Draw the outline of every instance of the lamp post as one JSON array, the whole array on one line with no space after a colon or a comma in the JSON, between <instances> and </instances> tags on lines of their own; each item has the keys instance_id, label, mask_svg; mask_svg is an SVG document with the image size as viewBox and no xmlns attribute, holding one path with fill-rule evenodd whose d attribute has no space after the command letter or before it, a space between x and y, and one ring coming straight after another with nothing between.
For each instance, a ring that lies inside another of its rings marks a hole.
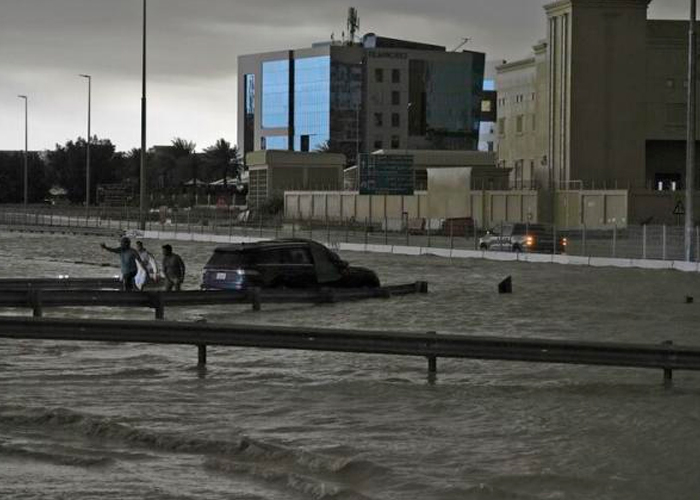
<instances>
[{"instance_id":1,"label":"lamp post","mask_svg":"<svg viewBox=\"0 0 700 500\"><path fill-rule=\"evenodd\" d=\"M685 260L690 262L692 253L693 227L693 198L695 159L696 123L696 32L695 28L696 20L696 10L697 4L696 0L690 0L690 14L688 38L688 74L687 97L687 140L686 163L686 196L685 219L685 236L684 240Z\"/></svg>"},{"instance_id":2,"label":"lamp post","mask_svg":"<svg viewBox=\"0 0 700 500\"><path fill-rule=\"evenodd\" d=\"M140 169L140 193L139 226L141 230L146 230L146 224L147 201L146 192L146 101L146 45L147 9L147 0L143 0L143 24L142 47L142 88L141 111L141 146Z\"/></svg>"},{"instance_id":3,"label":"lamp post","mask_svg":"<svg viewBox=\"0 0 700 500\"><path fill-rule=\"evenodd\" d=\"M87 126L86 158L86 196L85 200L86 210L86 218L89 218L90 196L91 189L90 174L90 158L91 136L91 76L86 74L79 74L80 77L87 79L88 83L88 103Z\"/></svg>"},{"instance_id":4,"label":"lamp post","mask_svg":"<svg viewBox=\"0 0 700 500\"><path fill-rule=\"evenodd\" d=\"M18 95L18 99L19 98L24 100L25 114L25 141L24 156L23 179L23 203L26 209L28 202L28 97L25 95Z\"/></svg>"}]
</instances>

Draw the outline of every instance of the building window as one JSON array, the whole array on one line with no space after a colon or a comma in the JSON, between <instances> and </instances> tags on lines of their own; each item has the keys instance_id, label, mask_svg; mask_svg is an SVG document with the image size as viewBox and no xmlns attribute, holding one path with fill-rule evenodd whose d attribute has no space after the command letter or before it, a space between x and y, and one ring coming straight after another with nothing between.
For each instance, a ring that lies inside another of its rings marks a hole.
<instances>
[{"instance_id":1,"label":"building window","mask_svg":"<svg viewBox=\"0 0 700 500\"><path fill-rule=\"evenodd\" d=\"M521 134L523 133L523 120L524 116L519 114L516 118L516 133Z\"/></svg>"},{"instance_id":2,"label":"building window","mask_svg":"<svg viewBox=\"0 0 700 500\"><path fill-rule=\"evenodd\" d=\"M374 142L374 149L377 150L381 150L383 147L383 141L380 139L375 139Z\"/></svg>"},{"instance_id":3,"label":"building window","mask_svg":"<svg viewBox=\"0 0 700 500\"><path fill-rule=\"evenodd\" d=\"M491 113L492 111L492 104L491 100L485 99L481 101L481 112L484 113Z\"/></svg>"},{"instance_id":4,"label":"building window","mask_svg":"<svg viewBox=\"0 0 700 500\"><path fill-rule=\"evenodd\" d=\"M391 96L391 104L394 105L400 105L400 92L398 91L392 91Z\"/></svg>"},{"instance_id":5,"label":"building window","mask_svg":"<svg viewBox=\"0 0 700 500\"><path fill-rule=\"evenodd\" d=\"M394 134L391 138L391 148L394 149L398 149L400 146L400 141L399 136L395 135Z\"/></svg>"},{"instance_id":6,"label":"building window","mask_svg":"<svg viewBox=\"0 0 700 500\"><path fill-rule=\"evenodd\" d=\"M382 127L383 125L383 114L380 112L375 112L374 115L374 123L376 127Z\"/></svg>"},{"instance_id":7,"label":"building window","mask_svg":"<svg viewBox=\"0 0 700 500\"><path fill-rule=\"evenodd\" d=\"M262 63L262 126L265 128L289 127L289 73L290 67L289 60L278 60L276 61L267 61Z\"/></svg>"},{"instance_id":8,"label":"building window","mask_svg":"<svg viewBox=\"0 0 700 500\"><path fill-rule=\"evenodd\" d=\"M400 70L398 69L392 69L392 76L391 78L393 83L395 84L400 83Z\"/></svg>"},{"instance_id":9,"label":"building window","mask_svg":"<svg viewBox=\"0 0 700 500\"><path fill-rule=\"evenodd\" d=\"M531 127L532 131L535 131L536 129L536 116L537 115L533 114L531 116Z\"/></svg>"},{"instance_id":10,"label":"building window","mask_svg":"<svg viewBox=\"0 0 700 500\"><path fill-rule=\"evenodd\" d=\"M289 142L287 136L268 136L261 138L261 143L262 149L273 150L288 150Z\"/></svg>"},{"instance_id":11,"label":"building window","mask_svg":"<svg viewBox=\"0 0 700 500\"><path fill-rule=\"evenodd\" d=\"M531 99L532 101L536 101L536 93L533 92L531 95Z\"/></svg>"},{"instance_id":12,"label":"building window","mask_svg":"<svg viewBox=\"0 0 700 500\"><path fill-rule=\"evenodd\" d=\"M295 60L293 69L294 73L293 93L294 103L294 151L314 151L327 144L330 138L330 81L331 64L329 56L318 56L320 57L300 58Z\"/></svg>"},{"instance_id":13,"label":"building window","mask_svg":"<svg viewBox=\"0 0 700 500\"><path fill-rule=\"evenodd\" d=\"M505 135L506 118L499 118L498 123L498 135L504 137Z\"/></svg>"},{"instance_id":14,"label":"building window","mask_svg":"<svg viewBox=\"0 0 700 500\"><path fill-rule=\"evenodd\" d=\"M374 74L375 72L375 82L380 83L384 82L383 81L383 69L381 68L376 68Z\"/></svg>"},{"instance_id":15,"label":"building window","mask_svg":"<svg viewBox=\"0 0 700 500\"><path fill-rule=\"evenodd\" d=\"M399 113L392 113L391 121L392 123L392 127L399 127L400 125L400 117Z\"/></svg>"}]
</instances>

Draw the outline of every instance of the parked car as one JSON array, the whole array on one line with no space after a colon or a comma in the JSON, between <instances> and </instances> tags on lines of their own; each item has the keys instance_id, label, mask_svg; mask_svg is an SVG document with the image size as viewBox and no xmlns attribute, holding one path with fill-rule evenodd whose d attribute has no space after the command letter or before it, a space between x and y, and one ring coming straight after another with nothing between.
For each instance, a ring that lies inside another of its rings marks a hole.
<instances>
[{"instance_id":1,"label":"parked car","mask_svg":"<svg viewBox=\"0 0 700 500\"><path fill-rule=\"evenodd\" d=\"M324 286L346 288L379 287L380 281L374 272L366 268L352 267L335 253L319 243L310 240L296 239L284 239L217 247L203 269L202 289L243 290L252 287L278 287L303 288Z\"/></svg>"},{"instance_id":2,"label":"parked car","mask_svg":"<svg viewBox=\"0 0 700 500\"><path fill-rule=\"evenodd\" d=\"M540 224L510 223L495 228L487 232L485 236L479 239L479 245L480 249L485 250L551 253L554 249L554 235L551 227ZM564 237L557 237L556 248L556 253L565 253L567 245L567 239Z\"/></svg>"}]
</instances>

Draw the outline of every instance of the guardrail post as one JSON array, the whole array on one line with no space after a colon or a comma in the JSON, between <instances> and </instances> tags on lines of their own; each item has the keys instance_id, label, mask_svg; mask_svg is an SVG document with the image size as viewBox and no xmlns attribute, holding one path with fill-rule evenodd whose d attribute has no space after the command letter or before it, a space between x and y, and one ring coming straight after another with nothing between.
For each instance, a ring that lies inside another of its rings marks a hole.
<instances>
[{"instance_id":1,"label":"guardrail post","mask_svg":"<svg viewBox=\"0 0 700 500\"><path fill-rule=\"evenodd\" d=\"M206 365L207 361L207 345L205 344L200 344L196 347L198 347L198 367L203 367Z\"/></svg>"},{"instance_id":2,"label":"guardrail post","mask_svg":"<svg viewBox=\"0 0 700 500\"><path fill-rule=\"evenodd\" d=\"M434 381L437 373L437 356L427 355L428 363L428 374L429 380ZM433 336L437 336L437 332L431 331L426 334ZM427 347L430 347L429 343Z\"/></svg>"},{"instance_id":3,"label":"guardrail post","mask_svg":"<svg viewBox=\"0 0 700 500\"><path fill-rule=\"evenodd\" d=\"M150 299L151 305L155 310L155 320L164 320L164 309L165 305L162 296L162 292L149 292Z\"/></svg>"},{"instance_id":4,"label":"guardrail post","mask_svg":"<svg viewBox=\"0 0 700 500\"><path fill-rule=\"evenodd\" d=\"M673 380L673 370L670 368L664 368L663 381L665 387L669 387L672 386ZM671 347L674 341L668 340L663 342L662 341L662 345Z\"/></svg>"},{"instance_id":5,"label":"guardrail post","mask_svg":"<svg viewBox=\"0 0 700 500\"><path fill-rule=\"evenodd\" d=\"M39 318L43 316L43 313L41 301L41 291L36 289L30 289L29 294L29 298L28 302L33 311L33 317Z\"/></svg>"},{"instance_id":6,"label":"guardrail post","mask_svg":"<svg viewBox=\"0 0 700 500\"><path fill-rule=\"evenodd\" d=\"M260 311L261 309L261 295L260 290L259 288L255 288L251 291L251 295L252 309L254 311Z\"/></svg>"}]
</instances>

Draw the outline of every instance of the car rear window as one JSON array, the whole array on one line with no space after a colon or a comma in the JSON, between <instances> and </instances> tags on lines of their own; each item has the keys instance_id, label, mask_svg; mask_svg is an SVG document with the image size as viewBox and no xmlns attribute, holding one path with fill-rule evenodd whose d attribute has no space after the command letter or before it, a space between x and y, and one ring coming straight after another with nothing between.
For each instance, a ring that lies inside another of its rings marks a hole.
<instances>
[{"instance_id":1,"label":"car rear window","mask_svg":"<svg viewBox=\"0 0 700 500\"><path fill-rule=\"evenodd\" d=\"M207 263L205 267L232 268L240 268L251 264L252 260L252 256L248 253L236 252L215 251Z\"/></svg>"}]
</instances>

